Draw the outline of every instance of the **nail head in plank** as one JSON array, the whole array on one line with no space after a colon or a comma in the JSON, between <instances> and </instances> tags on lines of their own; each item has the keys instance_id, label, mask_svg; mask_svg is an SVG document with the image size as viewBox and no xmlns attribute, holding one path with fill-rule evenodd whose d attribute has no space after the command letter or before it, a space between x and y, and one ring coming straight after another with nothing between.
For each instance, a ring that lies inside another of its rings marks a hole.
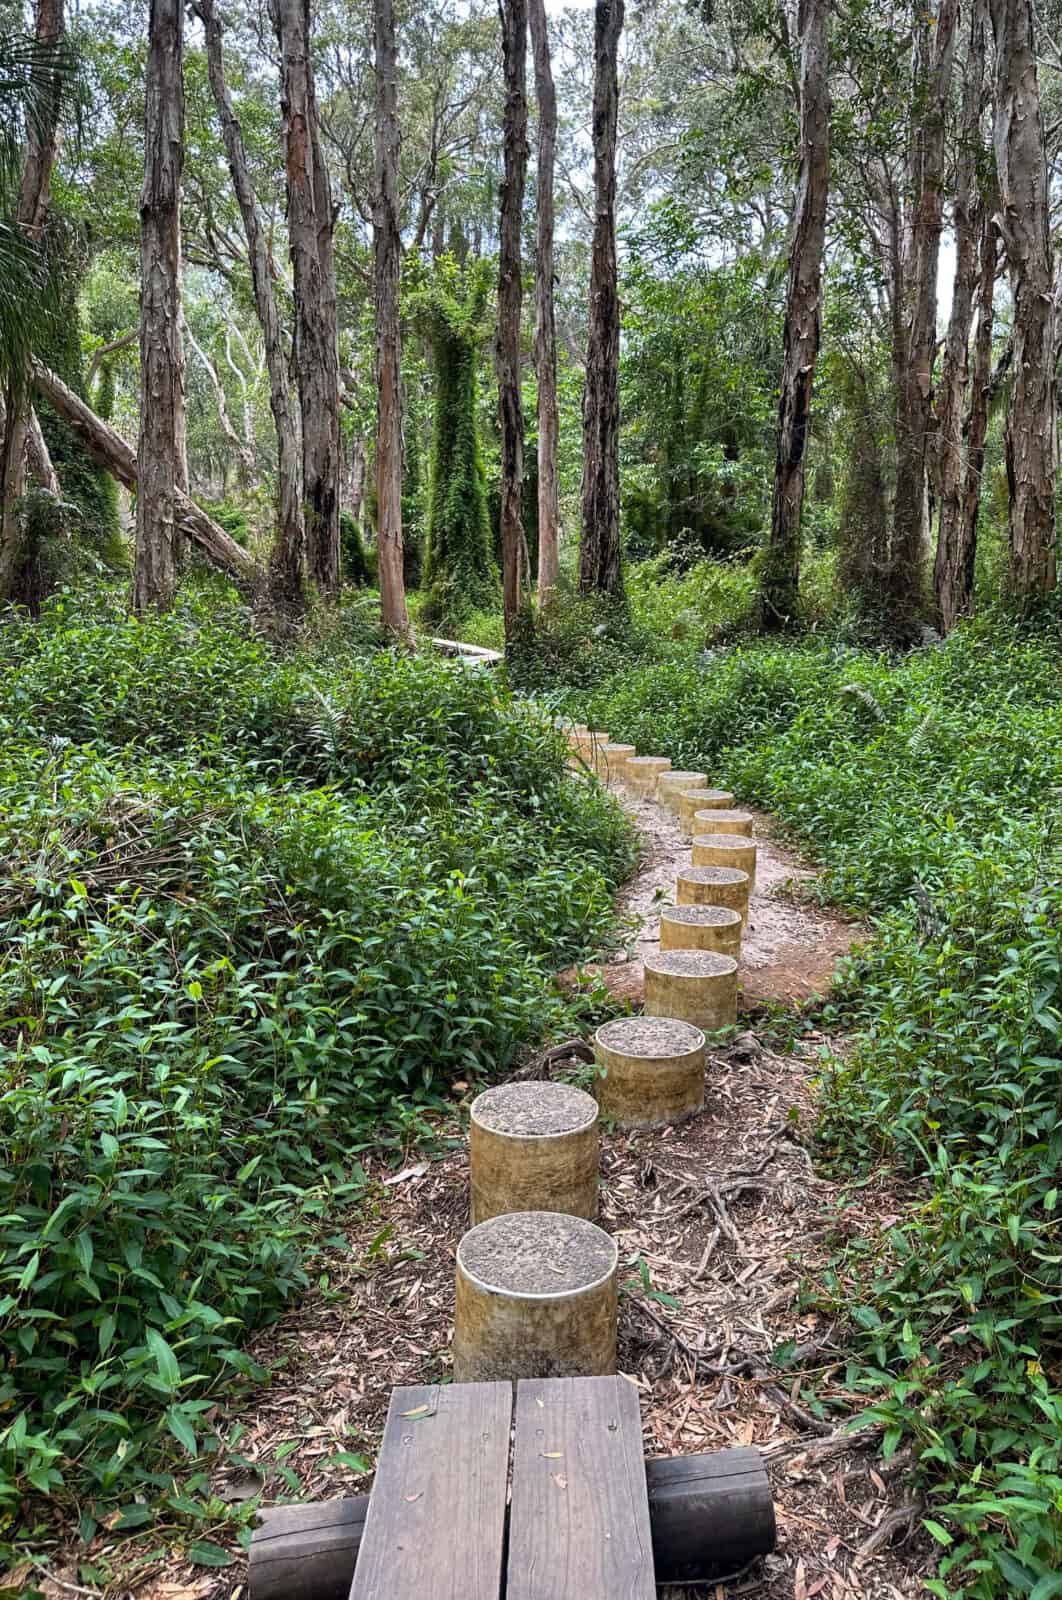
<instances>
[{"instance_id":1,"label":"nail head in plank","mask_svg":"<svg viewBox=\"0 0 1062 1600\"><path fill-rule=\"evenodd\" d=\"M393 1392L349 1600L463 1600L500 1600L512 1399L510 1383L478 1384L399 1388Z\"/></svg>"},{"instance_id":2,"label":"nail head in plank","mask_svg":"<svg viewBox=\"0 0 1062 1600\"><path fill-rule=\"evenodd\" d=\"M506 1598L515 1600L655 1600L653 1556L638 1399L635 1387L622 1377L524 1380L518 1384Z\"/></svg>"}]
</instances>

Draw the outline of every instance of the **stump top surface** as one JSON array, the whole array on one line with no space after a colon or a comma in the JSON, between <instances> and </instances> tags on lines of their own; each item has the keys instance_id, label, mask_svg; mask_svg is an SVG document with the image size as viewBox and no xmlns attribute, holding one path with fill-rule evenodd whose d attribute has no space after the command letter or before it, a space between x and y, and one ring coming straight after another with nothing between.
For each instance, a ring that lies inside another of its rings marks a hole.
<instances>
[{"instance_id":1,"label":"stump top surface","mask_svg":"<svg viewBox=\"0 0 1062 1600\"><path fill-rule=\"evenodd\" d=\"M741 810L725 808L705 808L704 815L705 820L722 823L728 822L741 823L754 821L751 814ZM702 814L698 812L694 815L696 821Z\"/></svg>"},{"instance_id":2,"label":"stump top surface","mask_svg":"<svg viewBox=\"0 0 1062 1600\"><path fill-rule=\"evenodd\" d=\"M688 925L722 927L730 927L741 924L742 919L739 913L729 908L710 905L680 905L664 907L661 912L662 920ZM720 869L732 873L734 869Z\"/></svg>"},{"instance_id":3,"label":"stump top surface","mask_svg":"<svg viewBox=\"0 0 1062 1600\"><path fill-rule=\"evenodd\" d=\"M495 1217L472 1228L458 1245L458 1261L462 1271L486 1289L514 1296L554 1299L586 1290L609 1279L619 1259L615 1241L594 1223L566 1214L534 1211Z\"/></svg>"},{"instance_id":4,"label":"stump top surface","mask_svg":"<svg viewBox=\"0 0 1062 1600\"><path fill-rule=\"evenodd\" d=\"M628 744L618 743L607 743L603 746L605 754L633 754L636 750L636 746Z\"/></svg>"},{"instance_id":5,"label":"stump top surface","mask_svg":"<svg viewBox=\"0 0 1062 1600\"><path fill-rule=\"evenodd\" d=\"M743 881L747 884L749 880L749 874L741 869L717 865L683 867L678 874L678 879L695 883L719 886L726 885L739 885ZM684 908L668 907L669 912ZM746 837L742 842L747 845L751 842Z\"/></svg>"},{"instance_id":6,"label":"stump top surface","mask_svg":"<svg viewBox=\"0 0 1062 1600\"><path fill-rule=\"evenodd\" d=\"M693 845L703 844L726 849L756 849L756 843L750 836L746 835L719 833L713 833L702 835L693 835Z\"/></svg>"},{"instance_id":7,"label":"stump top surface","mask_svg":"<svg viewBox=\"0 0 1062 1600\"><path fill-rule=\"evenodd\" d=\"M647 755L638 755L629 758L627 765L637 767L660 767L665 770L670 769L670 762L669 758Z\"/></svg>"},{"instance_id":8,"label":"stump top surface","mask_svg":"<svg viewBox=\"0 0 1062 1600\"><path fill-rule=\"evenodd\" d=\"M737 962L731 957L708 951L692 950L662 951L646 959L644 965L646 970L670 976L697 978L723 977L737 972Z\"/></svg>"},{"instance_id":9,"label":"stump top surface","mask_svg":"<svg viewBox=\"0 0 1062 1600\"><path fill-rule=\"evenodd\" d=\"M731 802L734 797L732 792L704 787L691 787L682 791L680 797L684 800L705 800L719 802Z\"/></svg>"},{"instance_id":10,"label":"stump top surface","mask_svg":"<svg viewBox=\"0 0 1062 1600\"><path fill-rule=\"evenodd\" d=\"M667 778L670 787L680 787L687 784L691 790L707 782L707 774L702 772L679 770L673 769L660 776Z\"/></svg>"},{"instance_id":11,"label":"stump top surface","mask_svg":"<svg viewBox=\"0 0 1062 1600\"><path fill-rule=\"evenodd\" d=\"M617 1019L602 1025L595 1034L595 1039L603 1049L631 1057L656 1058L670 1058L694 1053L704 1049L706 1041L702 1031L684 1020L643 1016Z\"/></svg>"},{"instance_id":12,"label":"stump top surface","mask_svg":"<svg viewBox=\"0 0 1062 1600\"><path fill-rule=\"evenodd\" d=\"M558 1136L575 1132L590 1126L598 1116L598 1104L591 1095L573 1086L549 1081L531 1081L495 1086L481 1093L474 1101L471 1110L472 1119L489 1132L518 1137Z\"/></svg>"}]
</instances>

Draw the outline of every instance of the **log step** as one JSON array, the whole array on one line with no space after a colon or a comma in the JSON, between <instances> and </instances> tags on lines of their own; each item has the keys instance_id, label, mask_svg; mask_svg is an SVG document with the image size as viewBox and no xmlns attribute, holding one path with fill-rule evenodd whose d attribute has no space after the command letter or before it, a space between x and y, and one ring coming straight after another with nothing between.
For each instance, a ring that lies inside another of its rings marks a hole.
<instances>
[{"instance_id":1,"label":"log step","mask_svg":"<svg viewBox=\"0 0 1062 1600\"><path fill-rule=\"evenodd\" d=\"M764 1463L755 1448L740 1447L709 1454L645 1460L645 1471L657 1582L706 1581L716 1574L734 1571L775 1548L775 1513ZM368 1494L332 1500L266 1508L252 1536L249 1567L249 1600L348 1600L368 1510Z\"/></svg>"}]
</instances>

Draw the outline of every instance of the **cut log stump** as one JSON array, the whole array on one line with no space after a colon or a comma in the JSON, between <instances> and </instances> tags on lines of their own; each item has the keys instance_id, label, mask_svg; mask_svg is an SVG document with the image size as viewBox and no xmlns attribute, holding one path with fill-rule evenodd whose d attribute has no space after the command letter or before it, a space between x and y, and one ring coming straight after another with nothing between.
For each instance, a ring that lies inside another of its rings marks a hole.
<instances>
[{"instance_id":1,"label":"cut log stump","mask_svg":"<svg viewBox=\"0 0 1062 1600\"><path fill-rule=\"evenodd\" d=\"M713 865L684 868L677 875L677 900L679 905L709 905L726 907L739 912L743 923L747 921L751 882L750 874L734 867Z\"/></svg>"},{"instance_id":2,"label":"cut log stump","mask_svg":"<svg viewBox=\"0 0 1062 1600\"><path fill-rule=\"evenodd\" d=\"M748 874L750 882L750 892L755 890L757 850L756 844L746 835L725 833L695 834L692 841L692 862L695 867L712 866L730 867Z\"/></svg>"},{"instance_id":3,"label":"cut log stump","mask_svg":"<svg viewBox=\"0 0 1062 1600\"><path fill-rule=\"evenodd\" d=\"M624 776L627 789L632 796L649 799L655 794L659 777L671 767L669 758L636 755L628 758L625 768Z\"/></svg>"},{"instance_id":4,"label":"cut log stump","mask_svg":"<svg viewBox=\"0 0 1062 1600\"><path fill-rule=\"evenodd\" d=\"M600 773L605 782L612 784L621 783L624 779L627 759L637 754L636 746L620 743L607 743L602 747Z\"/></svg>"},{"instance_id":5,"label":"cut log stump","mask_svg":"<svg viewBox=\"0 0 1062 1600\"><path fill-rule=\"evenodd\" d=\"M594 1037L594 1050L600 1071L596 1084L597 1098L604 1115L622 1129L649 1128L675 1123L701 1110L704 1102L705 1037L700 1029L678 1019L646 1016L616 1019L599 1028Z\"/></svg>"},{"instance_id":6,"label":"cut log stump","mask_svg":"<svg viewBox=\"0 0 1062 1600\"><path fill-rule=\"evenodd\" d=\"M773 1505L765 1467L756 1449L740 1447L707 1454L644 1461L655 1569L658 1582L703 1581L717 1574L734 1571L774 1549L776 1535ZM333 1500L262 1509L250 1547L249 1600L347 1600L358 1559L369 1500L367 1494Z\"/></svg>"},{"instance_id":7,"label":"cut log stump","mask_svg":"<svg viewBox=\"0 0 1062 1600\"><path fill-rule=\"evenodd\" d=\"M591 1095L569 1085L544 1080L499 1085L480 1094L472 1104L469 1137L472 1225L476 1225L496 1216L531 1210L548 1210L590 1219L597 1215L599 1147L597 1103Z\"/></svg>"},{"instance_id":8,"label":"cut log stump","mask_svg":"<svg viewBox=\"0 0 1062 1600\"><path fill-rule=\"evenodd\" d=\"M683 791L698 789L707 785L707 774L698 772L668 770L660 775L657 784L656 797L659 804L677 814L679 805L679 797Z\"/></svg>"},{"instance_id":9,"label":"cut log stump","mask_svg":"<svg viewBox=\"0 0 1062 1600\"><path fill-rule=\"evenodd\" d=\"M733 958L711 952L688 950L662 951L644 961L645 1009L647 1016L678 1018L709 1034L736 1023L737 995L737 963Z\"/></svg>"},{"instance_id":10,"label":"cut log stump","mask_svg":"<svg viewBox=\"0 0 1062 1600\"><path fill-rule=\"evenodd\" d=\"M681 904L662 908L660 915L660 950L683 949L708 950L739 960L743 920L741 912L727 907L711 904Z\"/></svg>"},{"instance_id":11,"label":"cut log stump","mask_svg":"<svg viewBox=\"0 0 1062 1600\"><path fill-rule=\"evenodd\" d=\"M753 830L753 817L749 813L738 810L705 808L694 811L691 821L691 829L693 836L714 833L728 833L751 837Z\"/></svg>"},{"instance_id":12,"label":"cut log stump","mask_svg":"<svg viewBox=\"0 0 1062 1600\"><path fill-rule=\"evenodd\" d=\"M586 1219L550 1212L536 1211L498 1216L471 1229L458 1246L453 1351L455 1381L461 1383L537 1377L606 1375L615 1372L617 1321L617 1246L607 1233Z\"/></svg>"},{"instance_id":13,"label":"cut log stump","mask_svg":"<svg viewBox=\"0 0 1062 1600\"><path fill-rule=\"evenodd\" d=\"M734 803L734 795L728 791L703 787L685 789L679 794L678 811L680 825L687 836L693 832L693 817L698 810L732 808Z\"/></svg>"}]
</instances>

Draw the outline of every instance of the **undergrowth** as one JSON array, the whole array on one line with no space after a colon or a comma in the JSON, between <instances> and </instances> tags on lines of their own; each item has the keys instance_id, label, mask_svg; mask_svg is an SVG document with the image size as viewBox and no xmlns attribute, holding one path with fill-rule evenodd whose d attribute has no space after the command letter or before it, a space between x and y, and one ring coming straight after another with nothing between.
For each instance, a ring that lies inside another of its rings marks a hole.
<instances>
[{"instance_id":1,"label":"undergrowth","mask_svg":"<svg viewBox=\"0 0 1062 1600\"><path fill-rule=\"evenodd\" d=\"M999 616L957 631L944 646L894 660L823 643L783 646L759 644L631 668L567 699L567 708L647 753L662 752L770 809L823 865L821 893L861 912L873 924L873 938L846 966L834 1021L857 1039L853 1056L826 1064L820 1137L824 1154L846 1173L889 1159L913 1178L924 1199L874 1248L850 1249L827 1286L836 1310L853 1313L850 1388L865 1394L869 1416L884 1426L886 1451L913 1444L927 1504L926 1526L941 1548L931 1593L968 1600L1062 1594L1062 1227L1059 1220L1059 1175L1062 1168L1062 693L1057 632L1048 624L1026 633Z\"/></svg>"},{"instance_id":2,"label":"undergrowth","mask_svg":"<svg viewBox=\"0 0 1062 1600\"><path fill-rule=\"evenodd\" d=\"M632 838L619 810L601 790L565 780L563 743L488 676L425 660L347 652L334 632L321 654L275 658L237 622L211 620L205 605L143 624L56 601L37 624L11 619L0 628L0 1235L0 1507L9 1551L20 1538L38 1543L50 1517L77 1506L86 1543L99 1523L133 1528L158 1516L195 1518L215 1449L215 1408L237 1383L262 1377L242 1345L307 1283L307 1261L343 1208L365 1196L359 1151L422 1133L454 1082L502 1070L522 1047L574 1023L550 973L599 944L610 928L612 891L632 865Z\"/></svg>"}]
</instances>

